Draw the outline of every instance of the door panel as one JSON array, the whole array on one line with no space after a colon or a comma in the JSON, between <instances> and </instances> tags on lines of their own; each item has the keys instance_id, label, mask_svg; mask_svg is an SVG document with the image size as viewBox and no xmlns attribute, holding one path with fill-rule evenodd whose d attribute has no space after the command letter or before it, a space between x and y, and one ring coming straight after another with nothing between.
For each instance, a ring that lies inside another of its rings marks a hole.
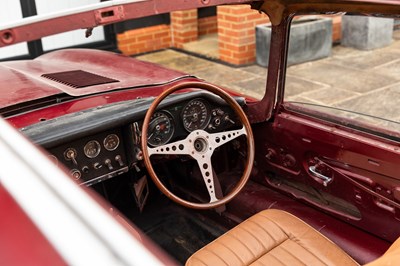
<instances>
[{"instance_id":1,"label":"door panel","mask_svg":"<svg viewBox=\"0 0 400 266\"><path fill-rule=\"evenodd\" d=\"M400 234L399 220L400 216L400 175L397 167L400 163L400 153L398 143L383 139L361 132L296 113L284 111L276 115L273 123L257 125L254 129L256 143L264 143L257 147L257 164L263 171L254 178L259 182L271 186L315 207L359 227L388 241L394 241Z\"/></svg>"}]
</instances>

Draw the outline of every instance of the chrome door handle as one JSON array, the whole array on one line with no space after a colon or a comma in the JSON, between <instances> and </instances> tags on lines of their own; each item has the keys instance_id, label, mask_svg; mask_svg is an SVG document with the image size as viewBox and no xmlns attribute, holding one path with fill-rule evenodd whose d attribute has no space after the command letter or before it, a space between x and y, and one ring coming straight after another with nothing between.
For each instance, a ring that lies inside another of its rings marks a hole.
<instances>
[{"instance_id":1,"label":"chrome door handle","mask_svg":"<svg viewBox=\"0 0 400 266\"><path fill-rule=\"evenodd\" d=\"M320 179L321 179L322 183L325 187L332 181L332 177L329 177L322 174L316 171L316 166L314 165L310 166L309 165L309 170L312 175Z\"/></svg>"}]
</instances>

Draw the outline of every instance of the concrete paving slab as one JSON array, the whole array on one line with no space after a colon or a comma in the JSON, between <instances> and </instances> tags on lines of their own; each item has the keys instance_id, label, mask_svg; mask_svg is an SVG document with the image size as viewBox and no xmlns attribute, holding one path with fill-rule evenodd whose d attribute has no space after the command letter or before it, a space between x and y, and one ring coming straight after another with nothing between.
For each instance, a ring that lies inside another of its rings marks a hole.
<instances>
[{"instance_id":1,"label":"concrete paving slab","mask_svg":"<svg viewBox=\"0 0 400 266\"><path fill-rule=\"evenodd\" d=\"M352 54L356 54L359 53L359 50L349 47L347 47L339 45L334 45L332 49L332 55L330 56L334 57L347 56Z\"/></svg>"},{"instance_id":2,"label":"concrete paving slab","mask_svg":"<svg viewBox=\"0 0 400 266\"><path fill-rule=\"evenodd\" d=\"M145 55L136 56L136 58L141 60L146 61L157 63L174 59L182 58L187 56L186 54L169 49L165 49L167 50L163 50L155 52L144 54Z\"/></svg>"},{"instance_id":3,"label":"concrete paving slab","mask_svg":"<svg viewBox=\"0 0 400 266\"><path fill-rule=\"evenodd\" d=\"M213 68L214 64L211 62L207 60L192 56L187 55L179 57L167 58L164 60L156 62L168 68L192 74L196 73L196 72L204 69Z\"/></svg>"},{"instance_id":4,"label":"concrete paving slab","mask_svg":"<svg viewBox=\"0 0 400 266\"><path fill-rule=\"evenodd\" d=\"M322 103L317 101L316 100L307 98L302 96L296 95L295 96L291 96L286 98L286 101L293 102L306 103L311 104L322 105Z\"/></svg>"},{"instance_id":5,"label":"concrete paving slab","mask_svg":"<svg viewBox=\"0 0 400 266\"><path fill-rule=\"evenodd\" d=\"M350 98L353 98L362 94L342 89L330 87L327 88L324 88L314 91L303 93L302 92L301 96L309 99L312 99L325 105L331 106L337 102L341 102Z\"/></svg>"},{"instance_id":6,"label":"concrete paving slab","mask_svg":"<svg viewBox=\"0 0 400 266\"><path fill-rule=\"evenodd\" d=\"M339 86L348 90L363 93L378 89L396 82L395 79L375 73L368 73L368 72L342 66L338 67L337 65L327 63L326 59L305 64L297 68L288 67L288 74L312 81L324 83L334 87Z\"/></svg>"},{"instance_id":7,"label":"concrete paving slab","mask_svg":"<svg viewBox=\"0 0 400 266\"><path fill-rule=\"evenodd\" d=\"M267 77L267 73L268 69L264 67L262 67L258 65L249 65L251 66L240 67L239 69L243 71L251 73L259 76L265 78Z\"/></svg>"},{"instance_id":8,"label":"concrete paving slab","mask_svg":"<svg viewBox=\"0 0 400 266\"><path fill-rule=\"evenodd\" d=\"M399 51L395 51L382 49L378 49L374 51L359 51L352 53L340 56L336 56L329 58L326 62L337 65L342 66L348 67L356 69L372 69L381 65L383 65L393 61L399 59L400 55Z\"/></svg>"},{"instance_id":9,"label":"concrete paving slab","mask_svg":"<svg viewBox=\"0 0 400 266\"><path fill-rule=\"evenodd\" d=\"M390 77L396 80L400 80L400 56L396 61L392 61L387 64L378 67L373 71L376 73Z\"/></svg>"},{"instance_id":10,"label":"concrete paving slab","mask_svg":"<svg viewBox=\"0 0 400 266\"><path fill-rule=\"evenodd\" d=\"M344 109L352 111L370 115L384 118L389 120L393 120L397 119L400 113L400 106L397 101L392 99L400 99L400 83L391 87L372 92L337 104L334 104L334 106Z\"/></svg>"},{"instance_id":11,"label":"concrete paving slab","mask_svg":"<svg viewBox=\"0 0 400 266\"><path fill-rule=\"evenodd\" d=\"M303 79L295 76L288 75L286 76L285 93L285 97L293 96L301 94L305 92L313 91L325 88L330 86L320 83L318 83L306 80Z\"/></svg>"},{"instance_id":12,"label":"concrete paving slab","mask_svg":"<svg viewBox=\"0 0 400 266\"><path fill-rule=\"evenodd\" d=\"M199 37L198 40L184 44L183 47L184 50L195 53L200 54L213 59L218 59L219 57L218 39L218 35L216 34L207 34L209 35L204 35Z\"/></svg>"},{"instance_id":13,"label":"concrete paving slab","mask_svg":"<svg viewBox=\"0 0 400 266\"><path fill-rule=\"evenodd\" d=\"M266 79L264 78L257 77L246 80L242 80L237 82L233 82L228 85L226 86L228 86L236 91L238 91L244 93L253 97L257 99L261 99L264 95L265 90L266 86Z\"/></svg>"},{"instance_id":14,"label":"concrete paving slab","mask_svg":"<svg viewBox=\"0 0 400 266\"><path fill-rule=\"evenodd\" d=\"M223 65L219 64L214 64L206 68L199 69L195 69L192 71L190 73L195 75L208 81L215 84L231 84L240 81L249 80L257 77L256 75L243 71Z\"/></svg>"}]
</instances>

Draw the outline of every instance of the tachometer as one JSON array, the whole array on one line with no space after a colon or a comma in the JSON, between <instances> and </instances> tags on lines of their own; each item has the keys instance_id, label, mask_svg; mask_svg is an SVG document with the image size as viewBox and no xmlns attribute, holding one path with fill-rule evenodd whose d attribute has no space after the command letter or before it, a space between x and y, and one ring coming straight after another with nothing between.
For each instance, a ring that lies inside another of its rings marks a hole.
<instances>
[{"instance_id":1,"label":"tachometer","mask_svg":"<svg viewBox=\"0 0 400 266\"><path fill-rule=\"evenodd\" d=\"M175 130L173 120L170 114L166 112L162 111L161 112L157 112L152 116L151 121L149 124L148 135L148 144L152 146L157 146L162 145L168 143L171 139L173 135Z\"/></svg>"},{"instance_id":2,"label":"tachometer","mask_svg":"<svg viewBox=\"0 0 400 266\"><path fill-rule=\"evenodd\" d=\"M202 100L200 99L195 99L186 104L186 105L183 109L182 113L182 117L183 125L186 130L190 132L198 129L202 129L206 128L206 127L209 122L211 117L210 112L208 108L206 103Z\"/></svg>"}]
</instances>

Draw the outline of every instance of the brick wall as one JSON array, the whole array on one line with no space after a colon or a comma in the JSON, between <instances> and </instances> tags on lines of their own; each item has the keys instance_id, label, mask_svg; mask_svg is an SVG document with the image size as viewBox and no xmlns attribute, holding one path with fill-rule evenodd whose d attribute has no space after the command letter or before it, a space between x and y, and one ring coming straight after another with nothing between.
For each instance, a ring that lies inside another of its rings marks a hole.
<instances>
[{"instance_id":1,"label":"brick wall","mask_svg":"<svg viewBox=\"0 0 400 266\"><path fill-rule=\"evenodd\" d=\"M211 16L209 17L199 18L198 21L198 35L200 36L208 34L212 34L217 33L218 29L217 28L217 16Z\"/></svg>"},{"instance_id":2,"label":"brick wall","mask_svg":"<svg viewBox=\"0 0 400 266\"><path fill-rule=\"evenodd\" d=\"M144 28L127 31L121 34L117 34L117 38L118 46L119 50L124 54L129 55L147 52L161 49L171 47L171 42L170 25L158 25Z\"/></svg>"},{"instance_id":3,"label":"brick wall","mask_svg":"<svg viewBox=\"0 0 400 266\"><path fill-rule=\"evenodd\" d=\"M237 65L252 63L255 61L255 25L270 22L267 16L251 9L248 5L240 5L238 6L219 6L217 12L218 22L219 52L220 60Z\"/></svg>"},{"instance_id":4,"label":"brick wall","mask_svg":"<svg viewBox=\"0 0 400 266\"><path fill-rule=\"evenodd\" d=\"M192 9L194 10L176 11L171 13L171 27L172 45L178 48L182 48L183 44L189 42L197 40L198 36L198 24L197 9Z\"/></svg>"},{"instance_id":5,"label":"brick wall","mask_svg":"<svg viewBox=\"0 0 400 266\"><path fill-rule=\"evenodd\" d=\"M253 63L255 60L255 26L261 24L269 22L268 17L253 10L247 5L242 5L238 6L218 6L217 16L206 17L198 19L197 14L197 10L177 11L171 13L171 25L161 25L132 30L117 35L118 47L124 54L131 55L172 47L182 48L183 44L192 41L197 40L198 36L214 33L218 33L219 43L219 59L229 63L239 65ZM341 35L341 16L330 16L333 20L333 41L340 41Z\"/></svg>"}]
</instances>

